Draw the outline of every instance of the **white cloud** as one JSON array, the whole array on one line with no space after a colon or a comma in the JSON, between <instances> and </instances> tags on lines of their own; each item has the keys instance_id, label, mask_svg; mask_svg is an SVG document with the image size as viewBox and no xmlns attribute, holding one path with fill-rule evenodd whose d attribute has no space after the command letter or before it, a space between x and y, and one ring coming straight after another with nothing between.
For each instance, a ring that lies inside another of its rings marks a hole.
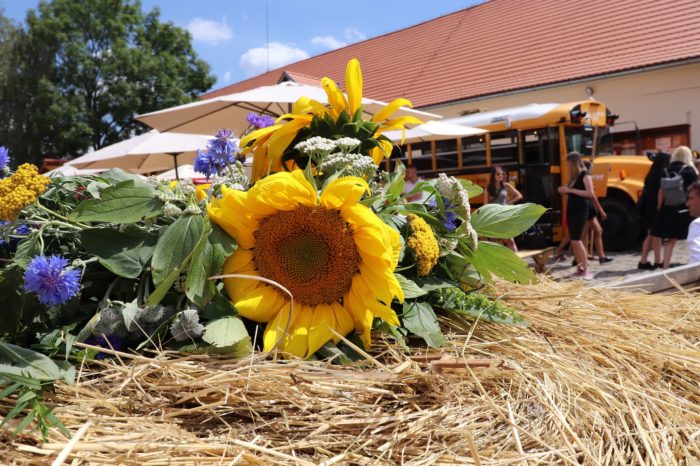
<instances>
[{"instance_id":1,"label":"white cloud","mask_svg":"<svg viewBox=\"0 0 700 466\"><path fill-rule=\"evenodd\" d=\"M366 35L356 27L349 27L344 30L344 35L347 40L351 42L354 42L366 40Z\"/></svg>"},{"instance_id":2,"label":"white cloud","mask_svg":"<svg viewBox=\"0 0 700 466\"><path fill-rule=\"evenodd\" d=\"M242 55L239 62L239 66L245 71L248 76L256 75L267 71L268 67L268 52L269 54L269 69L271 70L309 57L308 53L302 49L276 42L269 42L269 50L264 46L250 49Z\"/></svg>"},{"instance_id":3,"label":"white cloud","mask_svg":"<svg viewBox=\"0 0 700 466\"><path fill-rule=\"evenodd\" d=\"M191 19L187 26L187 30L192 34L194 41L200 41L212 45L217 45L220 43L230 41L233 37L233 32L227 24L226 18L224 18L219 22L212 20L196 17Z\"/></svg>"},{"instance_id":4,"label":"white cloud","mask_svg":"<svg viewBox=\"0 0 700 466\"><path fill-rule=\"evenodd\" d=\"M328 36L317 36L312 38L311 41L312 44L321 46L331 50L336 49L343 47L348 43L337 40L334 36L326 35Z\"/></svg>"},{"instance_id":5,"label":"white cloud","mask_svg":"<svg viewBox=\"0 0 700 466\"><path fill-rule=\"evenodd\" d=\"M231 71L226 71L224 74L222 79L223 83L228 83L231 81L232 75Z\"/></svg>"}]
</instances>

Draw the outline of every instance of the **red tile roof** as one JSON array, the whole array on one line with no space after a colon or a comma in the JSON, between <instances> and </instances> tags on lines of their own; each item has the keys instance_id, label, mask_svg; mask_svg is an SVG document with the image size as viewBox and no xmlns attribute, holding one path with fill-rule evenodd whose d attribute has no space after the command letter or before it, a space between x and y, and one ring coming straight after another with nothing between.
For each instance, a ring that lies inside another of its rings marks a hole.
<instances>
[{"instance_id":1,"label":"red tile roof","mask_svg":"<svg viewBox=\"0 0 700 466\"><path fill-rule=\"evenodd\" d=\"M521 0L493 0L488 2L301 61L203 95L207 98L276 83L284 71L291 75L328 76L343 86L346 61L354 57L361 61L365 96L381 100L406 97L419 107L635 69L668 63L700 59L700 0L540 0L528 2Z\"/></svg>"}]
</instances>

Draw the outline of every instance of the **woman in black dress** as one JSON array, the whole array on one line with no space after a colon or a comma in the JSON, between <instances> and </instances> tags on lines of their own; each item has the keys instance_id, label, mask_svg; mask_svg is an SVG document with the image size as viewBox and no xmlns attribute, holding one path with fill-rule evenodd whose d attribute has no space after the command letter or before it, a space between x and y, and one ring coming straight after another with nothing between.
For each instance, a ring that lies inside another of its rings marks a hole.
<instances>
[{"instance_id":1,"label":"woman in black dress","mask_svg":"<svg viewBox=\"0 0 700 466\"><path fill-rule=\"evenodd\" d=\"M656 248L661 246L661 241L665 239L663 254L663 269L669 268L674 247L677 240L687 238L689 226L692 220L684 203L676 205L665 205L663 189L659 189L658 200L658 206L659 210L652 229L653 240ZM693 162L692 152L687 146L680 146L673 151L667 172L671 176L678 174L682 176L685 190L698 179L698 174Z\"/></svg>"},{"instance_id":2,"label":"woman in black dress","mask_svg":"<svg viewBox=\"0 0 700 466\"><path fill-rule=\"evenodd\" d=\"M660 187L660 181L668 167L671 156L667 153L663 152L657 152L653 157L653 162L649 172L645 178L643 189L639 204L639 209L642 219L642 226L647 235L643 242L641 256L638 266L639 270L651 270L657 268L662 267L661 248L660 241L655 245L651 231L658 212L658 194ZM654 264L648 263L648 255L653 250L654 256Z\"/></svg>"},{"instance_id":3,"label":"woman in black dress","mask_svg":"<svg viewBox=\"0 0 700 466\"><path fill-rule=\"evenodd\" d=\"M570 237L571 245L578 268L573 277L589 280L593 278L588 268L587 252L582 241L582 234L588 218L588 199L593 200L595 195L591 176L585 168L581 154L577 152L572 152L566 157L569 162L570 180L567 186L559 186L558 193L568 195L567 204L566 219Z\"/></svg>"}]
</instances>

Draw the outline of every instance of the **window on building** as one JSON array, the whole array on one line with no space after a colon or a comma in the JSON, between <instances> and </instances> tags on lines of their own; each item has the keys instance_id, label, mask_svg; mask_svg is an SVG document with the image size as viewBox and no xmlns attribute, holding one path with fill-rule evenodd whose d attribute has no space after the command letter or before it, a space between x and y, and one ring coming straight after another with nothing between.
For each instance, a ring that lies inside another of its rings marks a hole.
<instances>
[{"instance_id":1,"label":"window on building","mask_svg":"<svg viewBox=\"0 0 700 466\"><path fill-rule=\"evenodd\" d=\"M458 167L457 141L455 138L450 140L436 141L436 166L438 171L453 169Z\"/></svg>"},{"instance_id":2,"label":"window on building","mask_svg":"<svg viewBox=\"0 0 700 466\"><path fill-rule=\"evenodd\" d=\"M432 170L432 150L430 141L411 144L411 161L418 171Z\"/></svg>"}]
</instances>

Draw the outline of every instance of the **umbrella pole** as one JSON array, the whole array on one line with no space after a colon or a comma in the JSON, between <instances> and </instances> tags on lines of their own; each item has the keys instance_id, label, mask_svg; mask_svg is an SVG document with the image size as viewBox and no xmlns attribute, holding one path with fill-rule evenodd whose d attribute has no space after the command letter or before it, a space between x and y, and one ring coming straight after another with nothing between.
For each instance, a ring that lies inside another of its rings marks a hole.
<instances>
[{"instance_id":1,"label":"umbrella pole","mask_svg":"<svg viewBox=\"0 0 700 466\"><path fill-rule=\"evenodd\" d=\"M169 154L173 157L173 161L175 172L176 180L179 181L180 181L178 170L178 163L177 158L179 154Z\"/></svg>"}]
</instances>

